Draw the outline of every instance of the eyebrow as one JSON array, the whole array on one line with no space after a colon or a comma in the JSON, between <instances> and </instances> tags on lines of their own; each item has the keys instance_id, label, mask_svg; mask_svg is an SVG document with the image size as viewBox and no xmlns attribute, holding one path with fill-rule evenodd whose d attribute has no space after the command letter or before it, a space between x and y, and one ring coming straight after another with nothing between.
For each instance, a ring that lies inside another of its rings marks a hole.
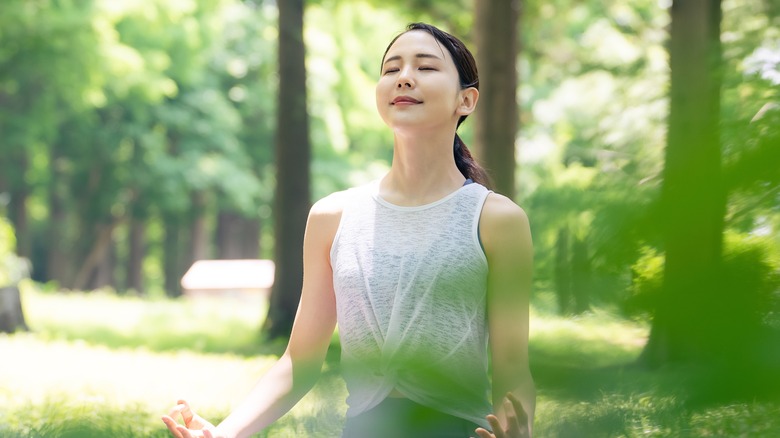
<instances>
[{"instance_id":1,"label":"eyebrow","mask_svg":"<svg viewBox=\"0 0 780 438\"><path fill-rule=\"evenodd\" d=\"M441 58L433 54L425 53L419 53L415 55L415 58L431 58L441 60ZM392 61L400 60L402 56L398 55L385 59L384 64L385 64Z\"/></svg>"}]
</instances>

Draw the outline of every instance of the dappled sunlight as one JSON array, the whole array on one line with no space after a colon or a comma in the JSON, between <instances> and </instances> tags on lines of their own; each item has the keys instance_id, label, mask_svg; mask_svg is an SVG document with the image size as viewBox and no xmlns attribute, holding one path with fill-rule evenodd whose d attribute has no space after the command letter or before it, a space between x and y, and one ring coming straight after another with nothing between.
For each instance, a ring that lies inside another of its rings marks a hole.
<instances>
[{"instance_id":1,"label":"dappled sunlight","mask_svg":"<svg viewBox=\"0 0 780 438\"><path fill-rule=\"evenodd\" d=\"M137 432L124 431L125 436L148 435L148 430L165 432L160 417L181 398L185 398L206 418L219 421L246 396L257 380L274 362L283 349L282 343L261 342L258 330L266 309L231 299L144 299L100 293L50 294L26 286L23 290L24 307L32 332L0 336L0 351L11 360L0 361L0 424L12 422L4 416L22 416L30 427L54 428L45 436L58 436L75 418L107 424L128 409L140 418ZM345 406L346 388L329 361L324 367L322 380L293 409L266 433L274 437L274 431L298 431L301 436L312 436L312 431L340 431Z\"/></svg>"},{"instance_id":2,"label":"dappled sunlight","mask_svg":"<svg viewBox=\"0 0 780 438\"><path fill-rule=\"evenodd\" d=\"M408 137L378 115L376 88L387 43L410 21L427 21L463 38L479 60L481 99L472 121L457 130L503 194L521 206L530 220L534 250L528 361L537 387L536 437L780 437L780 113L780 11L777 0L681 0L513 2L523 10L520 16L497 13L511 2L461 1L296 1L295 21L285 11L293 2L253 0L3 1L0 27L0 331L30 330L0 337L0 438L169 437L158 417L183 397L208 419L218 421L235 407L285 348L298 296L273 310L267 326L268 296L212 298L213 289L188 287L182 277L193 261L205 259L275 259L281 268L274 297L299 290L301 253L285 251L300 248L305 212L318 198L383 177ZM339 372L341 343L335 331L319 382L295 408L258 437L338 437L344 421L346 389ZM518 34L515 46L503 26L489 25L489 17L510 17ZM425 83L412 81L426 104L418 108L437 108ZM233 275L220 269L205 276L220 283ZM231 296L245 287L216 287ZM176 296L203 289L208 297ZM495 142L488 134L507 134Z\"/></svg>"},{"instance_id":3,"label":"dappled sunlight","mask_svg":"<svg viewBox=\"0 0 780 438\"><path fill-rule=\"evenodd\" d=\"M224 410L239 400L253 383L272 363L275 357L269 356L248 359L223 355L206 355L183 351L175 353L155 353L141 349L111 349L101 346L91 346L82 342L42 341L31 335L0 336L0 349L6 355L15 359L0 361L0 394L4 405L30 402L40 405L48 400L120 407L137 404L153 410L167 409L176 402L176 397L183 397L206 410Z\"/></svg>"},{"instance_id":4,"label":"dappled sunlight","mask_svg":"<svg viewBox=\"0 0 780 438\"><path fill-rule=\"evenodd\" d=\"M592 400L561 400L541 394L537 401L537 430L545 430L545 436L572 437L589 436L624 436L660 437L677 436L672 432L686 429L687 420L679 415L682 408L681 402L673 396L660 396L656 394L606 393Z\"/></svg>"},{"instance_id":5,"label":"dappled sunlight","mask_svg":"<svg viewBox=\"0 0 780 438\"><path fill-rule=\"evenodd\" d=\"M132 411L146 427L163 432L164 428L158 417L167 412L179 398L185 398L206 418L218 422L245 397L256 381L277 359L272 355L243 358L232 355L199 354L184 350L174 353L157 353L142 349L111 349L101 346L90 346L82 342L44 341L31 334L19 334L12 336L0 336L0 349L4 356L15 359L0 361L0 424L11 422L5 415L18 415L29 407L41 412L43 418L30 419L32 411L22 416L29 423L72 423L75 419L116 415L124 410ZM291 411L269 430L269 434L275 430L340 430L342 418L346 408L344 401L346 390L341 381L332 377L323 380ZM44 418L50 415L65 418ZM56 433L46 436L60 436Z\"/></svg>"},{"instance_id":6,"label":"dappled sunlight","mask_svg":"<svg viewBox=\"0 0 780 438\"><path fill-rule=\"evenodd\" d=\"M259 328L265 316L267 304L258 305L254 302L249 305L237 299L215 299L207 298L189 299L181 298L176 300L123 297L101 292L86 293L44 294L28 284L22 290L22 299L28 323L32 331L42 338L58 340L81 340L91 344L97 344L115 347L142 347L155 351L169 351L183 348L203 352L230 352L247 355L260 352L260 335Z\"/></svg>"},{"instance_id":7,"label":"dappled sunlight","mask_svg":"<svg viewBox=\"0 0 780 438\"><path fill-rule=\"evenodd\" d=\"M230 322L228 316L217 317L221 311L180 300L151 300L83 294L55 295L28 291L25 301L32 328L51 318L49 329L67 331L86 324L88 342L54 336L44 331L0 336L0 351L11 360L0 361L0 436L50 436L54 437L129 436L164 437L169 435L158 418L183 396L205 417L217 422L242 400L255 382L274 361L277 354L246 354L227 351L196 352L188 339L214 329L214 342L228 343L241 333L221 330L220 325ZM646 325L623 319L600 309L575 317L556 317L543 297L538 297L531 313L531 360L538 393L536 428L538 436L551 437L600 436L655 437L677 436L680 430L703 431L698 436L732 436L731 431L753 431L760 437L780 428L777 403L731 405L697 408L687 406L682 383L691 376L685 369L653 372L626 365L637 356L647 335ZM344 420L346 389L337 367L338 345L335 338L320 381L292 410L259 437L338 437ZM155 337L165 337L163 321L178 321L176 327L185 335L172 338L179 345L161 352L141 345L146 341L156 345ZM125 339L99 342L89 338L99 329L118 332L126 330ZM146 331L138 330L133 321L142 315L156 312L166 318L150 319ZM237 330L251 331L255 325L236 310ZM6 427L15 435L3 435ZM123 314L115 318L99 316ZM266 346L258 349L279 350Z\"/></svg>"},{"instance_id":8,"label":"dappled sunlight","mask_svg":"<svg viewBox=\"0 0 780 438\"><path fill-rule=\"evenodd\" d=\"M750 403L738 403L692 414L691 427L701 431L700 436L748 436L752 437L759 436L776 436L780 425L780 406ZM774 421L765 421L769 418Z\"/></svg>"},{"instance_id":9,"label":"dappled sunlight","mask_svg":"<svg viewBox=\"0 0 780 438\"><path fill-rule=\"evenodd\" d=\"M594 367L625 364L635 359L646 342L649 328L646 324L637 323L622 319L602 310L597 310L582 315L567 317L553 316L532 311L530 327L530 344L532 360L536 354L537 359L544 362L556 361L562 364Z\"/></svg>"}]
</instances>

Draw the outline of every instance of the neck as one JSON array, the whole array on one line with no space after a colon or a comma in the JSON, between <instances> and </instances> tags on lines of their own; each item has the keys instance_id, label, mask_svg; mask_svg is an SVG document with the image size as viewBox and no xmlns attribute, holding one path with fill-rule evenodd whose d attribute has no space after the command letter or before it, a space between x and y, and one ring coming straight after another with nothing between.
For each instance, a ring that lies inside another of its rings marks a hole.
<instances>
[{"instance_id":1,"label":"neck","mask_svg":"<svg viewBox=\"0 0 780 438\"><path fill-rule=\"evenodd\" d=\"M416 205L432 202L445 196L463 185L465 178L457 168L453 154L453 143L455 132L448 130L439 130L429 134L417 132L408 135L399 131L395 132L394 154L391 169L382 181L380 192L384 198L396 203L408 205Z\"/></svg>"}]
</instances>

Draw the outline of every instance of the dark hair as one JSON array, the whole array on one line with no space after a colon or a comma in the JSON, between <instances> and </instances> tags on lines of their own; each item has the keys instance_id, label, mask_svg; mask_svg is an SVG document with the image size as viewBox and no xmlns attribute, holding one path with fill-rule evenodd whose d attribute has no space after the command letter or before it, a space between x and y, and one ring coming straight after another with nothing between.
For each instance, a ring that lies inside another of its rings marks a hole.
<instances>
[{"instance_id":1,"label":"dark hair","mask_svg":"<svg viewBox=\"0 0 780 438\"><path fill-rule=\"evenodd\" d=\"M461 89L472 87L479 89L479 77L475 59L463 42L454 36L430 24L416 22L408 25L405 32L401 33L392 40L386 49L382 59L383 61L390 48L400 36L409 31L419 30L428 32L436 39L439 44L445 47L450 54L458 73ZM453 150L456 166L465 177L486 186L490 185L489 177L484 169L474 159L457 132L454 139ZM468 115L462 115L458 121L455 129L466 119Z\"/></svg>"}]
</instances>

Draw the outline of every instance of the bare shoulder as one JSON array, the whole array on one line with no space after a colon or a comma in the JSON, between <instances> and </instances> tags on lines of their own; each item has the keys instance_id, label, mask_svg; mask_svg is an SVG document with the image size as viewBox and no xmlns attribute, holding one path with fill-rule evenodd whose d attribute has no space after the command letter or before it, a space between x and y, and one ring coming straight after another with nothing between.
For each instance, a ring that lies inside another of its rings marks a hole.
<instances>
[{"instance_id":1,"label":"bare shoulder","mask_svg":"<svg viewBox=\"0 0 780 438\"><path fill-rule=\"evenodd\" d=\"M348 198L348 190L335 192L317 201L310 209L307 227L307 232L314 235L320 236L326 240L330 240L334 237L340 221L343 210Z\"/></svg>"},{"instance_id":2,"label":"bare shoulder","mask_svg":"<svg viewBox=\"0 0 780 438\"><path fill-rule=\"evenodd\" d=\"M326 217L331 216L335 216L340 217L347 199L349 190L344 190L342 191L334 192L318 200L311 208L310 215L315 216L322 216Z\"/></svg>"},{"instance_id":3,"label":"bare shoulder","mask_svg":"<svg viewBox=\"0 0 780 438\"><path fill-rule=\"evenodd\" d=\"M525 211L513 201L505 196L495 193L490 193L486 200L480 218L480 232L486 251L490 253L507 246L517 247L517 245L525 246L529 244L531 240L529 219Z\"/></svg>"},{"instance_id":4,"label":"bare shoulder","mask_svg":"<svg viewBox=\"0 0 780 438\"><path fill-rule=\"evenodd\" d=\"M528 216L524 210L512 200L503 195L495 193L490 193L487 198L484 205L481 216L481 222L489 228L497 227L501 228L506 227L515 228L519 226L528 226L529 222Z\"/></svg>"}]
</instances>

